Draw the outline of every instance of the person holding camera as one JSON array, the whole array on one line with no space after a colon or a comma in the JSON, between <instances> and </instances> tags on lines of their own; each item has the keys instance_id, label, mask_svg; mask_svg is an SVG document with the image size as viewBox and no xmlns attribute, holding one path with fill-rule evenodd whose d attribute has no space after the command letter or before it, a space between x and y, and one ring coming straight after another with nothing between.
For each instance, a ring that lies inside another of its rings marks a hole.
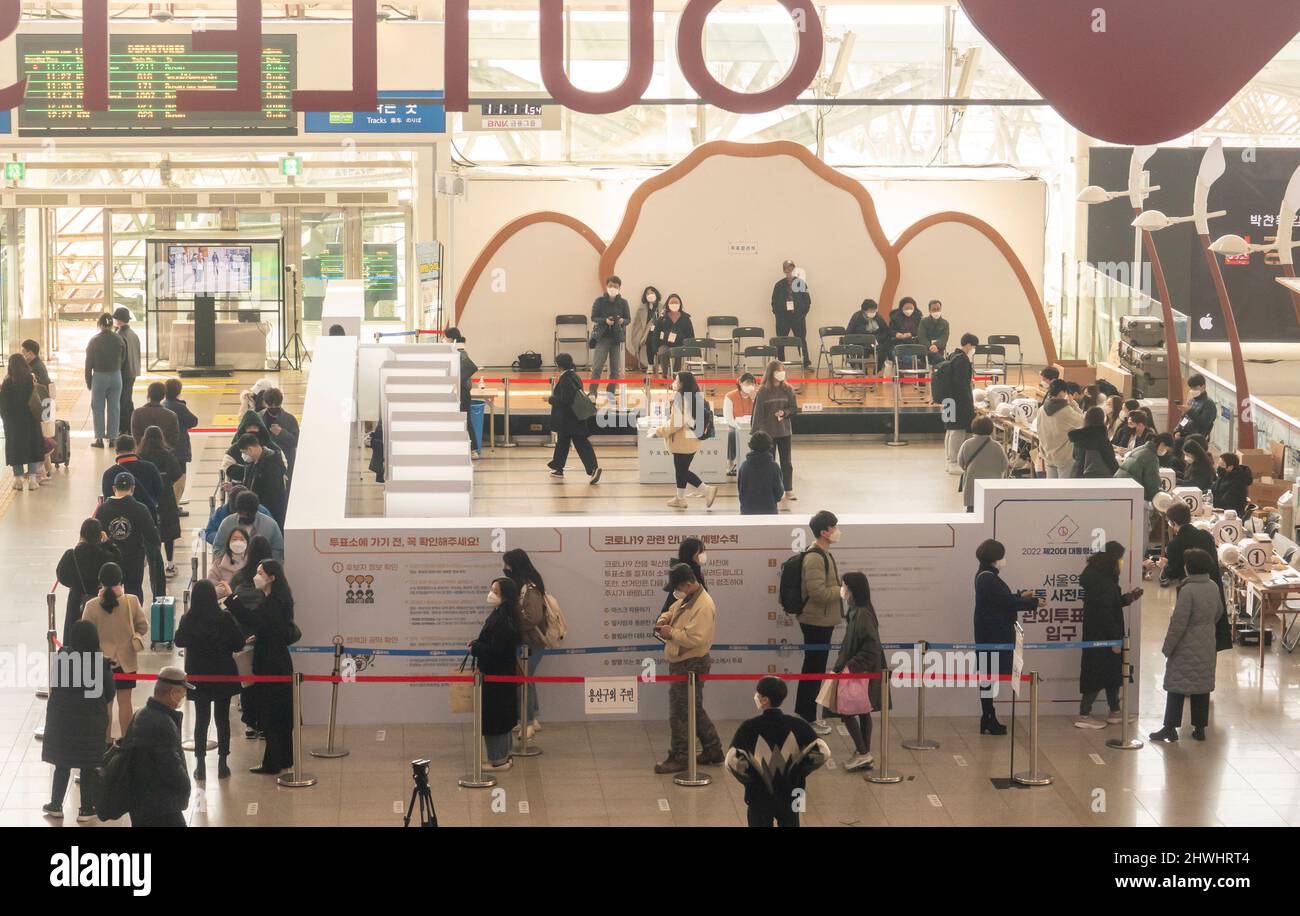
<instances>
[{"instance_id":1,"label":"person holding camera","mask_svg":"<svg viewBox=\"0 0 1300 916\"><path fill-rule=\"evenodd\" d=\"M615 275L606 279L605 295L596 298L592 305L591 318L593 327L591 341L593 351L590 396L595 397L598 390L597 380L601 377L605 365L608 360L611 381L607 386L607 391L612 397L617 389L612 379L621 377L623 351L626 338L626 327L631 321L629 305L621 295L621 279Z\"/></svg>"}]
</instances>

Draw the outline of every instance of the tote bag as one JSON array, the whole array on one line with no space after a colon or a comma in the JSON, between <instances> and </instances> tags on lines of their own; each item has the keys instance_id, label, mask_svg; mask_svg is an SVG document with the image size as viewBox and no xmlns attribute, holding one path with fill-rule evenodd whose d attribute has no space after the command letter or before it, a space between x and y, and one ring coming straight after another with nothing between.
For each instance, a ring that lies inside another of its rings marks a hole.
<instances>
[{"instance_id":1,"label":"tote bag","mask_svg":"<svg viewBox=\"0 0 1300 916\"><path fill-rule=\"evenodd\" d=\"M836 679L828 679L823 681L820 689L816 698L816 704L826 709L834 711L837 709L836 702L837 695L840 682Z\"/></svg>"},{"instance_id":2,"label":"tote bag","mask_svg":"<svg viewBox=\"0 0 1300 916\"><path fill-rule=\"evenodd\" d=\"M846 679L839 682L839 687L836 694L836 702L835 711L842 715L863 715L871 713L873 709L870 699L869 689L870 681L866 679Z\"/></svg>"},{"instance_id":3,"label":"tote bag","mask_svg":"<svg viewBox=\"0 0 1300 916\"><path fill-rule=\"evenodd\" d=\"M452 682L450 686L449 700L451 713L459 714L473 712L473 703L474 683ZM458 669L459 673L464 673L466 663L472 659L467 655ZM471 673L475 665L471 664Z\"/></svg>"}]
</instances>

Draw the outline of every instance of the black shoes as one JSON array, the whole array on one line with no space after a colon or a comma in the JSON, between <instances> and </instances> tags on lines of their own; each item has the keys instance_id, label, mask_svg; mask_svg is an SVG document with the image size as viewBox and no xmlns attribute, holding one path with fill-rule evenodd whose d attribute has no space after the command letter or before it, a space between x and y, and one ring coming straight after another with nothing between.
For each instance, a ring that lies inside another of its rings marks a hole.
<instances>
[{"instance_id":1,"label":"black shoes","mask_svg":"<svg viewBox=\"0 0 1300 916\"><path fill-rule=\"evenodd\" d=\"M996 736L1007 735L1007 728L994 717L981 718L980 727L980 735L988 734Z\"/></svg>"},{"instance_id":2,"label":"black shoes","mask_svg":"<svg viewBox=\"0 0 1300 916\"><path fill-rule=\"evenodd\" d=\"M258 766L249 768L249 773L269 775L277 775L281 772L281 768L264 766Z\"/></svg>"},{"instance_id":3,"label":"black shoes","mask_svg":"<svg viewBox=\"0 0 1300 916\"><path fill-rule=\"evenodd\" d=\"M101 449L105 447L104 441L101 439L95 439L91 444L91 448L99 448Z\"/></svg>"},{"instance_id":4,"label":"black shoes","mask_svg":"<svg viewBox=\"0 0 1300 916\"><path fill-rule=\"evenodd\" d=\"M1202 741L1206 740L1204 727L1194 727L1192 733L1192 738L1198 741Z\"/></svg>"},{"instance_id":5,"label":"black shoes","mask_svg":"<svg viewBox=\"0 0 1300 916\"><path fill-rule=\"evenodd\" d=\"M1155 732L1150 733L1149 738L1153 741L1162 741L1175 742L1179 740L1179 736L1176 728L1170 726L1166 726Z\"/></svg>"},{"instance_id":6,"label":"black shoes","mask_svg":"<svg viewBox=\"0 0 1300 916\"><path fill-rule=\"evenodd\" d=\"M599 484L602 474L602 469L598 467L590 476L590 484L595 485Z\"/></svg>"},{"instance_id":7,"label":"black shoes","mask_svg":"<svg viewBox=\"0 0 1300 916\"><path fill-rule=\"evenodd\" d=\"M194 779L199 782L203 782L206 781L206 768L204 758L197 758L195 769L193 773Z\"/></svg>"},{"instance_id":8,"label":"black shoes","mask_svg":"<svg viewBox=\"0 0 1300 916\"><path fill-rule=\"evenodd\" d=\"M226 755L220 755L218 763L218 779L226 779L230 778L231 772L228 765Z\"/></svg>"},{"instance_id":9,"label":"black shoes","mask_svg":"<svg viewBox=\"0 0 1300 916\"><path fill-rule=\"evenodd\" d=\"M724 761L724 756L721 747L711 752L706 751L697 756L697 764L709 766L721 765Z\"/></svg>"}]
</instances>

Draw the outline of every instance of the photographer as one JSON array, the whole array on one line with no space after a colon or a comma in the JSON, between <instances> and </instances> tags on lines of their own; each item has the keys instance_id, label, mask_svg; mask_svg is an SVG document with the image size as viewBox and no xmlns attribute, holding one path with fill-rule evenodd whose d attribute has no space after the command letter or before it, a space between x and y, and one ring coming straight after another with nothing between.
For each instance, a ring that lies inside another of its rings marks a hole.
<instances>
[{"instance_id":1,"label":"photographer","mask_svg":"<svg viewBox=\"0 0 1300 916\"><path fill-rule=\"evenodd\" d=\"M592 325L591 344L593 350L591 382L588 393L593 397L597 394L598 386L597 381L601 376L605 365L608 360L611 380L621 377L623 353L627 325L632 321L628 304L621 294L621 279L615 275L606 280L605 295L596 298L592 305L591 316ZM607 386L607 391L611 396L617 390L612 380Z\"/></svg>"}]
</instances>

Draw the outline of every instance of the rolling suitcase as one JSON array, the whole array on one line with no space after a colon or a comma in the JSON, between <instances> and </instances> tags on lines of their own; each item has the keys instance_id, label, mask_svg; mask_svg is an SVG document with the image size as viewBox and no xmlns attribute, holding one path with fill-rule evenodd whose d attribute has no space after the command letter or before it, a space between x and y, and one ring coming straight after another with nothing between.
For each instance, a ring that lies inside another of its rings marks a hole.
<instances>
[{"instance_id":1,"label":"rolling suitcase","mask_svg":"<svg viewBox=\"0 0 1300 916\"><path fill-rule=\"evenodd\" d=\"M175 598L171 596L161 596L154 599L150 608L150 649L155 649L161 644L171 649L173 643L175 624Z\"/></svg>"},{"instance_id":2,"label":"rolling suitcase","mask_svg":"<svg viewBox=\"0 0 1300 916\"><path fill-rule=\"evenodd\" d=\"M62 465L65 469L69 466L70 454L70 427L68 422L64 420L55 420L53 427L53 437L54 447L50 455L51 463L56 466Z\"/></svg>"}]
</instances>

